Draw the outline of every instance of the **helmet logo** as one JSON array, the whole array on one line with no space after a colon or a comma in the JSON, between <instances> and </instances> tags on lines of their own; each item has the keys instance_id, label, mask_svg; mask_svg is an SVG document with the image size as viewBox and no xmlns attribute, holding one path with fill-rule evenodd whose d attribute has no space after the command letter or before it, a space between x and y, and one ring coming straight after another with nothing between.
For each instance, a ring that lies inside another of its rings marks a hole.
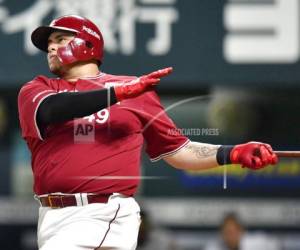
<instances>
[{"instance_id":1,"label":"helmet logo","mask_svg":"<svg viewBox=\"0 0 300 250\"><path fill-rule=\"evenodd\" d=\"M84 25L83 24L83 28L81 28L89 34L97 38L97 39L101 40L100 36L94 31L93 30L89 28Z\"/></svg>"}]
</instances>

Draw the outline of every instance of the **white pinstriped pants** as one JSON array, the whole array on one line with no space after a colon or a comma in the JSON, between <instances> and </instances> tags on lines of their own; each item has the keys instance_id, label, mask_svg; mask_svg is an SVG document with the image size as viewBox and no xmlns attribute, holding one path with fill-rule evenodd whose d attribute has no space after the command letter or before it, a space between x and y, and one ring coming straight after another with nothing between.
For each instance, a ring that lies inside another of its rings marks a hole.
<instances>
[{"instance_id":1,"label":"white pinstriped pants","mask_svg":"<svg viewBox=\"0 0 300 250\"><path fill-rule=\"evenodd\" d=\"M119 194L113 194L107 203L95 203L82 206L76 206L63 208L53 209L46 207L39 207L38 235L38 245L40 250L93 250L100 247L107 248L127 250L132 250L136 249L137 239L140 222L140 208L134 198L130 197L125 197Z\"/></svg>"}]
</instances>

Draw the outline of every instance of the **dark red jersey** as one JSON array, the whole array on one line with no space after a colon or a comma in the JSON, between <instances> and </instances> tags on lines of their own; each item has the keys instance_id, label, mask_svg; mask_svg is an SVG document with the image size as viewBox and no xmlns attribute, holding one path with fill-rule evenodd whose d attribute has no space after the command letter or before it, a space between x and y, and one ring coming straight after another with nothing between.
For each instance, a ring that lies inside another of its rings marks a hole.
<instances>
[{"instance_id":1,"label":"dark red jersey","mask_svg":"<svg viewBox=\"0 0 300 250\"><path fill-rule=\"evenodd\" d=\"M19 116L23 137L27 143L32 155L32 168L34 176L34 191L37 195L56 192L69 193L112 193L116 192L131 196L135 193L139 182L141 153L144 142L146 142L146 152L153 161L158 160L164 156L174 153L187 143L189 139L178 133L174 133L176 126L166 114L160 102L158 97L154 91L148 92L136 98L125 100L91 115L61 123L52 124L43 128L38 128L36 118L37 110L42 101L49 96L62 92L85 91L100 89L134 79L136 77L122 76L116 76L103 73L95 77L85 78L80 79L75 82L69 82L64 80L39 76L22 87L18 98Z\"/></svg>"}]
</instances>

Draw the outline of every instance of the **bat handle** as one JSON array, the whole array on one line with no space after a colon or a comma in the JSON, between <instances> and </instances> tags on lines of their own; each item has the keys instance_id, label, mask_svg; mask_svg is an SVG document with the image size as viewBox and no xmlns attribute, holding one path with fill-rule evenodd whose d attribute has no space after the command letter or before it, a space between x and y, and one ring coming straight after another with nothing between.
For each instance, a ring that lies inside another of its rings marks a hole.
<instances>
[{"instance_id":1,"label":"bat handle","mask_svg":"<svg viewBox=\"0 0 300 250\"><path fill-rule=\"evenodd\" d=\"M279 157L300 157L300 151L274 151L275 154Z\"/></svg>"}]
</instances>

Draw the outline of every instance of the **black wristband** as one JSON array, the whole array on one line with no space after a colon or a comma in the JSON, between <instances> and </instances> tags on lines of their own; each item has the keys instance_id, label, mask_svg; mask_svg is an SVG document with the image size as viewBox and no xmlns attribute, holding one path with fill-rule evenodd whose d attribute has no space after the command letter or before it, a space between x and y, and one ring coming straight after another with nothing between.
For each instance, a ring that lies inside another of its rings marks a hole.
<instances>
[{"instance_id":1,"label":"black wristband","mask_svg":"<svg viewBox=\"0 0 300 250\"><path fill-rule=\"evenodd\" d=\"M231 150L232 150L234 146L228 145L222 145L222 146L218 148L216 156L217 161L219 165L222 165L231 164L230 156Z\"/></svg>"}]
</instances>

